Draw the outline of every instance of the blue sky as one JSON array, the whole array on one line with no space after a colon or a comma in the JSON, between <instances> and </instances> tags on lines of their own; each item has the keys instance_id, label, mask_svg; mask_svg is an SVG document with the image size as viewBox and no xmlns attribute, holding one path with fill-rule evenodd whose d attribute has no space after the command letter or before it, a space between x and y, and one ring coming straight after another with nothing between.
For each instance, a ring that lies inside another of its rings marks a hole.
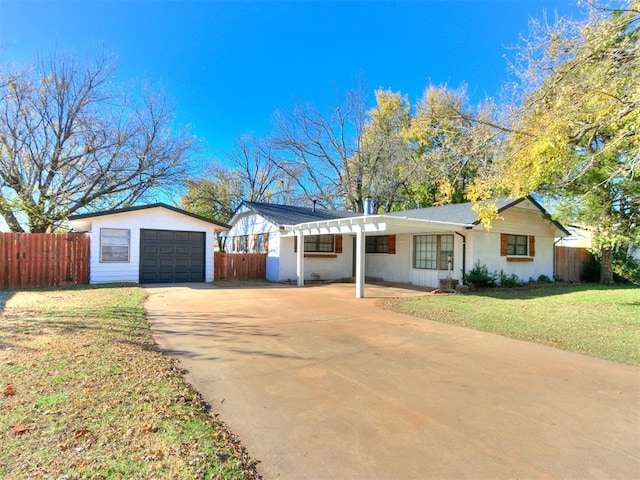
<instances>
[{"instance_id":1,"label":"blue sky","mask_svg":"<svg viewBox=\"0 0 640 480\"><path fill-rule=\"evenodd\" d=\"M350 88L361 77L371 93L380 87L407 94L414 103L430 83L456 86L466 82L474 102L497 94L501 84L508 79L506 58L510 58L521 34L527 33L529 17L540 17L545 10L551 19L556 14L582 19L582 10L571 0L504 0L304 1L250 1L86 0L70 1L0 0L0 42L8 45L4 60L21 63L54 48L81 52L104 49L118 55L118 81L147 80L151 86L161 83L174 101L177 124L190 125L193 133L205 142L204 156L217 157L231 148L237 134L253 133L259 136L268 134L274 110L288 110L296 102L310 102L320 105L335 104L336 93Z\"/></svg>"}]
</instances>

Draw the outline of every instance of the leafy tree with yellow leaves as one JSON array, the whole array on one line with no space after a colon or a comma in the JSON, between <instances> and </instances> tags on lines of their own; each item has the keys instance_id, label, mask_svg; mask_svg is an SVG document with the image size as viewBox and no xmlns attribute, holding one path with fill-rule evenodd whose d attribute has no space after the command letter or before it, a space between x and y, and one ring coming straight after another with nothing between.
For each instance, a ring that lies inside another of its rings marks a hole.
<instances>
[{"instance_id":1,"label":"leafy tree with yellow leaves","mask_svg":"<svg viewBox=\"0 0 640 480\"><path fill-rule=\"evenodd\" d=\"M516 196L537 192L556 203L559 218L567 223L575 223L589 227L594 235L594 247L601 260L601 283L613 283L614 254L640 241L640 180L639 176L640 118L640 3L636 0L623 0L617 10L588 3L589 14L587 20L579 23L560 18L553 26L533 22L530 37L519 51L516 66L524 93L521 103L511 111L503 130L509 134L505 148L497 161L493 164L491 177L478 180L471 190L472 199L486 198L498 192Z\"/></svg>"}]
</instances>

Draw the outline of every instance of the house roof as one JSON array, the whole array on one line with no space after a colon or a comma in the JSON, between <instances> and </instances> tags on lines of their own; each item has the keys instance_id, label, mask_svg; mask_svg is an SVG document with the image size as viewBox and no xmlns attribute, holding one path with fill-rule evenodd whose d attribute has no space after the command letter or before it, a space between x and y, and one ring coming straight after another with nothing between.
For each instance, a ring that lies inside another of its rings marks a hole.
<instances>
[{"instance_id":1,"label":"house roof","mask_svg":"<svg viewBox=\"0 0 640 480\"><path fill-rule=\"evenodd\" d=\"M474 226L480 223L477 212L473 210L473 206L478 202L466 202L468 203L454 204L390 213L386 215L404 218L426 220L437 222L450 223L470 226ZM494 199L499 213L500 213L528 199L545 217L549 217L548 213L532 196L517 198L519 199L502 197ZM569 232L560 223L549 218L554 225L568 236Z\"/></svg>"},{"instance_id":2,"label":"house roof","mask_svg":"<svg viewBox=\"0 0 640 480\"><path fill-rule=\"evenodd\" d=\"M474 201L462 204L456 204L375 215L356 215L346 219L333 218L333 219L304 221L286 228L288 232L306 231L306 234L321 233L328 229L331 233L353 231L363 227L366 233L374 233L378 231L395 232L428 231L435 231L443 228L460 230L474 227L480 224L476 213L473 209ZM533 207L539 210L542 216L550 222L562 233L569 235L568 231L559 223L551 219L547 211L531 197L527 196L519 199L507 198L499 198L495 200L499 213L528 200Z\"/></svg>"},{"instance_id":3,"label":"house roof","mask_svg":"<svg viewBox=\"0 0 640 480\"><path fill-rule=\"evenodd\" d=\"M478 223L477 218L477 213L472 208L475 202L466 202L468 203L453 204L396 212L392 212L385 215L399 217L426 220L472 226ZM503 198L496 199L496 201L499 212L503 210L515 202L515 199Z\"/></svg>"},{"instance_id":4,"label":"house roof","mask_svg":"<svg viewBox=\"0 0 640 480\"><path fill-rule=\"evenodd\" d=\"M255 202L243 201L240 207L245 206L250 210L260 215L272 223L279 226L290 225L294 225L307 222L318 221L361 216L362 213L320 209L287 205L283 205ZM233 223L234 219L230 221Z\"/></svg>"},{"instance_id":5,"label":"house roof","mask_svg":"<svg viewBox=\"0 0 640 480\"><path fill-rule=\"evenodd\" d=\"M150 204L117 209L94 212L83 214L72 215L67 218L71 221L86 219L97 217L129 212L155 208L162 208L206 222L226 229L230 228L227 224L220 223L208 218L195 214L179 208L162 203L153 203L155 204Z\"/></svg>"}]
</instances>

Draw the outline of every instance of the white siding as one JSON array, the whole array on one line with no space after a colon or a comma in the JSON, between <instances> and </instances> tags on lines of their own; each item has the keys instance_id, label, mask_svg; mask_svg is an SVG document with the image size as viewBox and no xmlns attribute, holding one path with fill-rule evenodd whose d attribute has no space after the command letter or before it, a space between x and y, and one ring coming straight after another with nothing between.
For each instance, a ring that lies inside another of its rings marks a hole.
<instances>
[{"instance_id":1,"label":"white siding","mask_svg":"<svg viewBox=\"0 0 640 480\"><path fill-rule=\"evenodd\" d=\"M352 277L352 260L353 256L352 240L352 236L348 235L343 235L343 252L323 258L304 258L304 266L305 280L312 280L312 274L316 273L320 275L320 279L325 280L337 280ZM280 281L295 280L297 277L297 258L294 249L294 236L280 237L280 260L279 269Z\"/></svg>"},{"instance_id":2,"label":"white siding","mask_svg":"<svg viewBox=\"0 0 640 480\"><path fill-rule=\"evenodd\" d=\"M537 279L541 274L553 279L554 237L554 230L542 217L538 210L514 207L502 213L503 220L493 222L492 229L488 231L479 226L470 231L467 238L467 271L472 269L478 261L487 267L490 273L503 271L507 274L516 274L522 281L527 281L531 278ZM500 255L500 237L501 233L534 236L535 238L535 255L532 262L509 262L506 257Z\"/></svg>"},{"instance_id":3,"label":"white siding","mask_svg":"<svg viewBox=\"0 0 640 480\"><path fill-rule=\"evenodd\" d=\"M91 221L91 236L90 283L139 282L140 234L140 229L151 229L205 232L205 282L213 281L213 249L215 240L214 235L214 225L161 207L152 208L95 217ZM130 261L126 263L100 263L100 228L130 229Z\"/></svg>"},{"instance_id":4,"label":"white siding","mask_svg":"<svg viewBox=\"0 0 640 480\"><path fill-rule=\"evenodd\" d=\"M386 281L399 282L410 282L411 278L410 274L412 253L411 254L412 235L396 235L396 254L366 254L365 259L365 273L366 277L381 278Z\"/></svg>"}]
</instances>

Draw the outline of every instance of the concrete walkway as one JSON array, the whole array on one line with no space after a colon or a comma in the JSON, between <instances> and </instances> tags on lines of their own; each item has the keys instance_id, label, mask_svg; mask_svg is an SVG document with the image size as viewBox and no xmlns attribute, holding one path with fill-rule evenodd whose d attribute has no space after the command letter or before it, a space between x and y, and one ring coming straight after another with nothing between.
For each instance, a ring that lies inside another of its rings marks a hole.
<instances>
[{"instance_id":1,"label":"concrete walkway","mask_svg":"<svg viewBox=\"0 0 640 480\"><path fill-rule=\"evenodd\" d=\"M303 288L216 289L203 285L148 288L147 312L156 340L166 352L178 358L195 387L242 440L252 456L260 460L259 470L266 479L519 479L634 479L640 476L640 369L462 328L426 321L377 308L375 298L353 299L353 285L332 285ZM402 289L367 286L367 296L421 295Z\"/></svg>"}]
</instances>

